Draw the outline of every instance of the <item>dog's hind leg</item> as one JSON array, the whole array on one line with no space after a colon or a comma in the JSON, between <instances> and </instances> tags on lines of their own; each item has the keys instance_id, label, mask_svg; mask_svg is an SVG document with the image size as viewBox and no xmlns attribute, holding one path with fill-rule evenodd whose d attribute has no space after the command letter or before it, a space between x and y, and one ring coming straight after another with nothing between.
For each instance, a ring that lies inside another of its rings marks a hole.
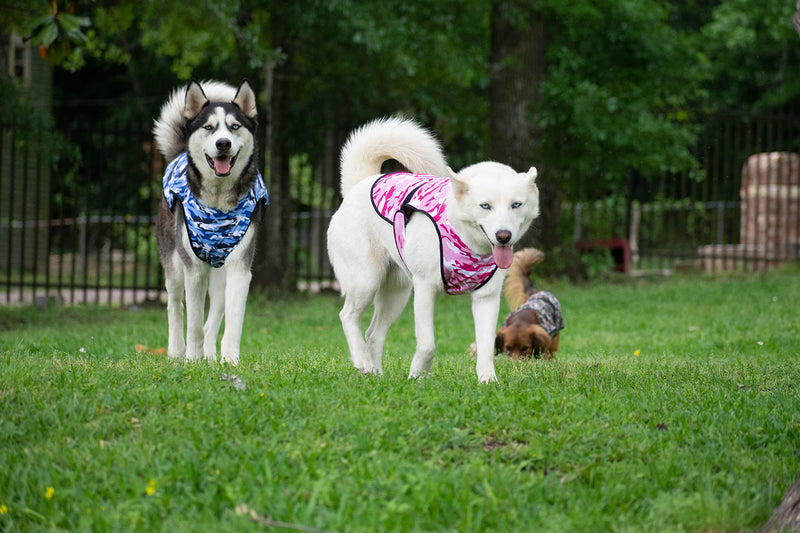
<instances>
[{"instance_id":1,"label":"dog's hind leg","mask_svg":"<svg viewBox=\"0 0 800 533\"><path fill-rule=\"evenodd\" d=\"M437 292L436 288L424 284L414 283L414 310L416 345L416 350L410 366L409 379L427 375L430 371L435 350L434 321L434 307Z\"/></svg>"},{"instance_id":2,"label":"dog's hind leg","mask_svg":"<svg viewBox=\"0 0 800 533\"><path fill-rule=\"evenodd\" d=\"M339 315L351 356L351 361L356 368L365 373L380 373L380 369L375 366L364 339L361 328L361 317L373 298L376 291L371 287L359 287L348 290L345 294L345 301Z\"/></svg>"},{"instance_id":3,"label":"dog's hind leg","mask_svg":"<svg viewBox=\"0 0 800 533\"><path fill-rule=\"evenodd\" d=\"M373 366L382 374L382 354L386 337L390 326L395 322L407 303L411 290L411 285L400 280L394 279L390 276L386 278L374 298L374 313L369 327L366 333L365 338L369 352L372 358Z\"/></svg>"},{"instance_id":4,"label":"dog's hind leg","mask_svg":"<svg viewBox=\"0 0 800 533\"><path fill-rule=\"evenodd\" d=\"M339 284L344 303L339 315L353 365L362 372L371 374L380 373L380 365L376 365L367 346L362 329L362 315L374 299L384 281L390 266L388 257L382 241L392 242L391 227L375 217L368 198L369 189L358 192L354 191L344 199L341 207L332 217L327 233L329 257ZM353 201L362 194L364 202Z\"/></svg>"},{"instance_id":5,"label":"dog's hind leg","mask_svg":"<svg viewBox=\"0 0 800 533\"><path fill-rule=\"evenodd\" d=\"M208 290L209 298L209 312L204 327L204 355L207 360L216 361L216 350L218 334L225 310L226 275L225 275L224 267L211 270L209 278L209 286Z\"/></svg>"}]
</instances>

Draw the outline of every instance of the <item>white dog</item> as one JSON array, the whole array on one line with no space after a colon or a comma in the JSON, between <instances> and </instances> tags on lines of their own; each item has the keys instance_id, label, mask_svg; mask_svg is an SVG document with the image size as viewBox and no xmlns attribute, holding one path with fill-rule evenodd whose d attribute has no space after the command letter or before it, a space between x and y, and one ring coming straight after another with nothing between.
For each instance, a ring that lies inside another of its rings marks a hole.
<instances>
[{"instance_id":1,"label":"white dog","mask_svg":"<svg viewBox=\"0 0 800 533\"><path fill-rule=\"evenodd\" d=\"M354 366L365 373L382 374L382 350L388 329L401 313L413 287L416 347L408 378L423 376L430 372L434 350L434 304L437 293L471 293L477 352L477 374L480 382L495 381L494 342L503 280L513 258L513 247L540 212L535 167L521 174L505 165L489 161L475 164L456 173L448 167L437 140L412 120L384 119L371 122L353 132L342 150L341 163L342 204L332 218L328 231L328 252L345 301L340 316ZM380 175L382 163L393 158L411 172ZM361 316L372 301L375 311L365 337L362 333Z\"/></svg>"}]
</instances>

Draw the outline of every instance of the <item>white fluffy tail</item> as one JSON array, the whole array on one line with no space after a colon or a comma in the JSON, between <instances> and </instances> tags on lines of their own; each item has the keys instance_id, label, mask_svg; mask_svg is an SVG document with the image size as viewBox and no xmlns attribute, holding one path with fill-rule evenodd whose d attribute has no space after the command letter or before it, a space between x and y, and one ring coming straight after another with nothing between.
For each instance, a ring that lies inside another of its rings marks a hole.
<instances>
[{"instance_id":1,"label":"white fluffy tail","mask_svg":"<svg viewBox=\"0 0 800 533\"><path fill-rule=\"evenodd\" d=\"M413 120L398 118L381 118L368 123L353 131L342 149L341 160L341 192L343 197L357 183L370 176L379 174L383 163L390 159L396 160L411 172L441 176L447 176L447 164L440 145L433 134Z\"/></svg>"},{"instance_id":2,"label":"white fluffy tail","mask_svg":"<svg viewBox=\"0 0 800 533\"><path fill-rule=\"evenodd\" d=\"M185 98L187 86L175 88L161 108L159 118L155 121L153 131L156 145L163 155L168 163L187 150L184 129L184 116ZM235 98L237 89L223 82L212 80L198 82L210 102L231 102Z\"/></svg>"}]
</instances>

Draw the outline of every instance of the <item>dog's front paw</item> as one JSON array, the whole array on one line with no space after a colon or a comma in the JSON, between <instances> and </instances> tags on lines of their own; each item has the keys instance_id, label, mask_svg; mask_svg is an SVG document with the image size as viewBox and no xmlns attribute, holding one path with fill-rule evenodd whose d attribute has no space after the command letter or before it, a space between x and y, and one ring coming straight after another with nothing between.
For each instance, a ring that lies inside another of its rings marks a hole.
<instances>
[{"instance_id":1,"label":"dog's front paw","mask_svg":"<svg viewBox=\"0 0 800 533\"><path fill-rule=\"evenodd\" d=\"M239 354L226 354L221 356L221 363L225 364L226 363L234 366L238 365L239 361ZM216 360L216 357L213 358Z\"/></svg>"},{"instance_id":2,"label":"dog's front paw","mask_svg":"<svg viewBox=\"0 0 800 533\"><path fill-rule=\"evenodd\" d=\"M373 364L359 365L354 363L354 367L361 373L367 375L371 375L382 376L383 372L381 367L372 365Z\"/></svg>"},{"instance_id":3,"label":"dog's front paw","mask_svg":"<svg viewBox=\"0 0 800 533\"><path fill-rule=\"evenodd\" d=\"M477 370L478 379L480 383L498 382L498 380L495 371L493 367L487 368L480 368L480 366Z\"/></svg>"}]
</instances>

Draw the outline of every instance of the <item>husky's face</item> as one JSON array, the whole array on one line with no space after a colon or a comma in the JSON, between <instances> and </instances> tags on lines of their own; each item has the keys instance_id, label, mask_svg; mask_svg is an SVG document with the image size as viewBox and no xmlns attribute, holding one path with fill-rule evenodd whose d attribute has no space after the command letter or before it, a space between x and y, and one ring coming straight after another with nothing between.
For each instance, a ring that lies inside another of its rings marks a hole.
<instances>
[{"instance_id":1,"label":"husky's face","mask_svg":"<svg viewBox=\"0 0 800 533\"><path fill-rule=\"evenodd\" d=\"M513 246L524 234L533 220L539 215L539 194L535 181L538 171L533 167L526 173L517 173L508 166L493 162L484 162L467 167L457 174L448 168L456 202L456 209L451 211L451 218L470 228L470 233L475 241L483 244L478 246L485 250L491 248L495 261L500 268L509 268L513 259Z\"/></svg>"},{"instance_id":2,"label":"husky's face","mask_svg":"<svg viewBox=\"0 0 800 533\"><path fill-rule=\"evenodd\" d=\"M256 114L255 95L248 82L243 81L232 102L209 102L198 83L192 81L187 89L185 109L187 144L190 157L203 176L209 179L237 176L240 169L247 165L254 151L254 131L256 123Z\"/></svg>"}]
</instances>

